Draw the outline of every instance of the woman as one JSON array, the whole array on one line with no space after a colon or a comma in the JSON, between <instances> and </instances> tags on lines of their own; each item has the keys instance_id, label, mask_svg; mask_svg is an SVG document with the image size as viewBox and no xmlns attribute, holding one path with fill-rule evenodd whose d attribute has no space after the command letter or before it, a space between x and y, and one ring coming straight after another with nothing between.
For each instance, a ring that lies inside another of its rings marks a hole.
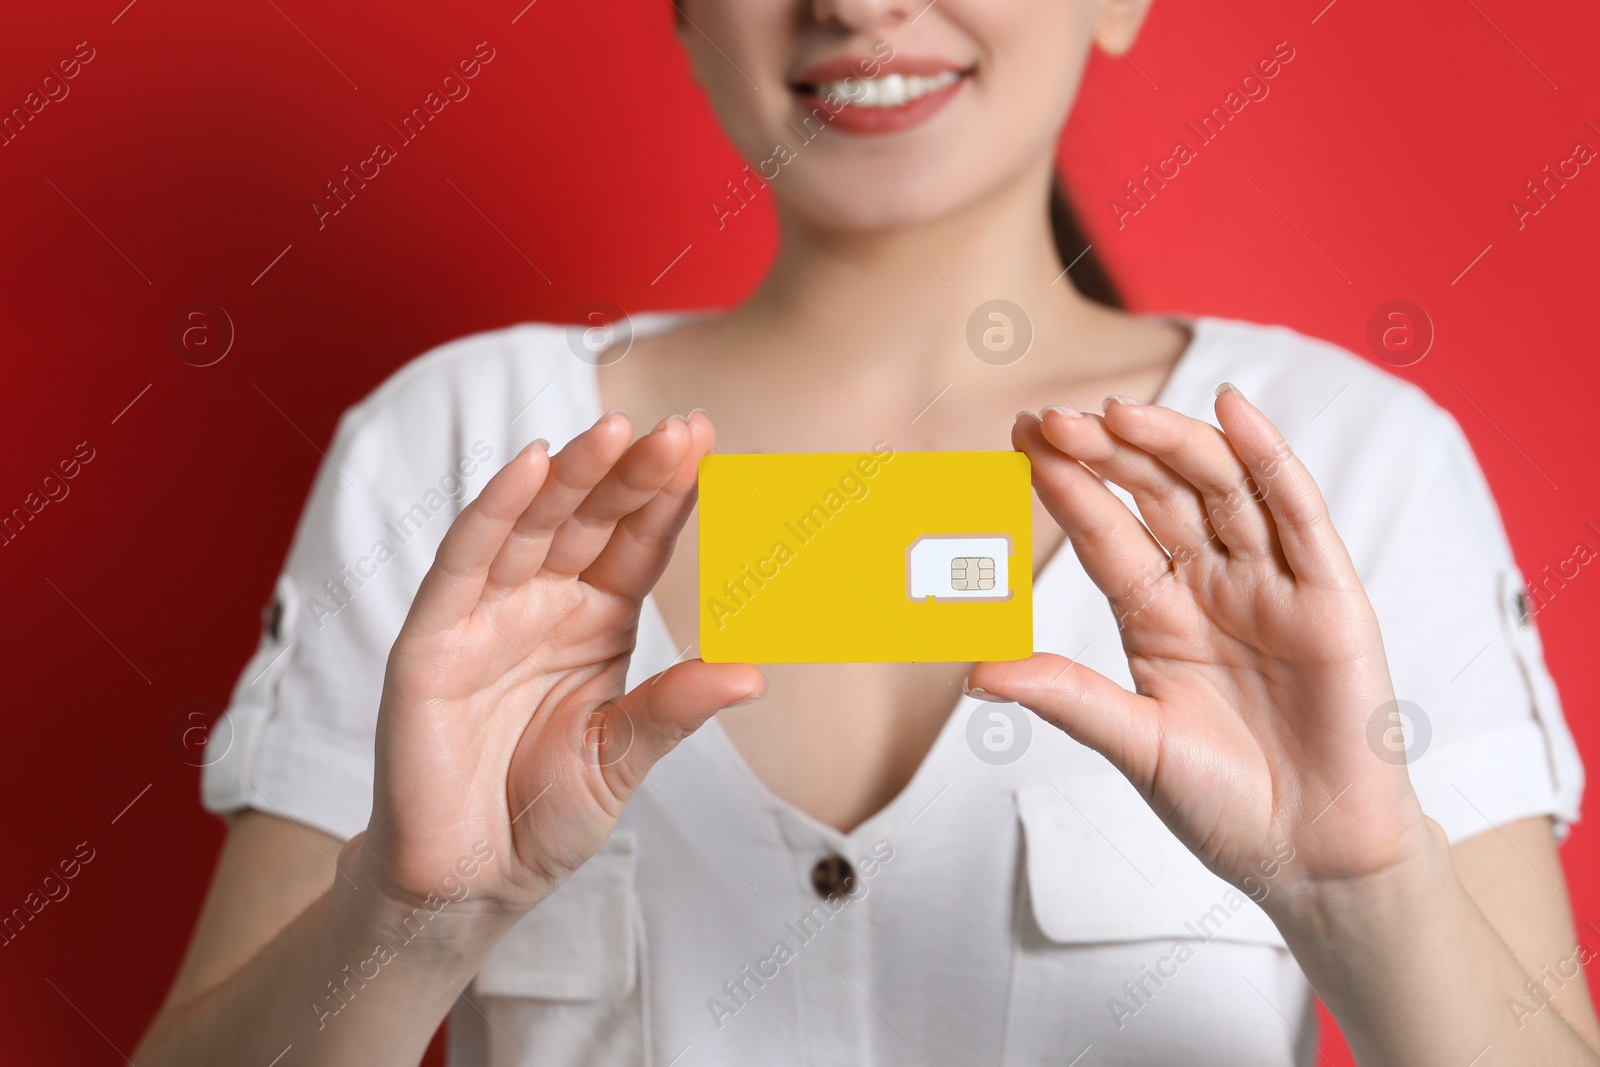
<instances>
[{"instance_id":1,"label":"woman","mask_svg":"<svg viewBox=\"0 0 1600 1067\"><path fill-rule=\"evenodd\" d=\"M1052 243L1048 223L1055 148L1091 46L1129 48L1145 1L685 0L680 36L730 138L772 184L782 249L759 291L728 314L649 316L601 349L569 345L567 330L530 325L461 340L414 362L346 416L303 518L257 656L242 674L229 715L232 744L205 772L205 801L232 825L189 956L137 1057L140 1063L414 1063L448 1012L454 1064L1310 1064L1313 990L1327 1002L1363 1064L1595 1064L1600 1043L1551 833L1575 818L1582 779L1492 501L1458 427L1418 391L1328 345L1238 322L1137 317L1089 299L1062 272L1082 242ZM698 460L707 453L867 451L878 441L897 451L1021 448L1034 468L1037 656L1016 663L757 666L697 660L692 508ZM1020 308L1033 337L1025 359L967 346L969 320L1018 328L1016 310L987 319L996 296ZM1412 724L1412 769L1396 734Z\"/></svg>"}]
</instances>

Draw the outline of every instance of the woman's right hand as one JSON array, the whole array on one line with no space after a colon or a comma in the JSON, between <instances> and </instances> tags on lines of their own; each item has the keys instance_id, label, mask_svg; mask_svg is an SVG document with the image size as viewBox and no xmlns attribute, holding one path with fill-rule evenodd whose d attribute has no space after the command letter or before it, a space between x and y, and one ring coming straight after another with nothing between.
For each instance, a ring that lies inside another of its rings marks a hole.
<instances>
[{"instance_id":1,"label":"woman's right hand","mask_svg":"<svg viewBox=\"0 0 1600 1067\"><path fill-rule=\"evenodd\" d=\"M670 417L636 443L626 416L614 410L552 457L538 441L512 459L450 525L389 656L377 728L375 795L370 827L355 839L357 877L408 908L465 882L476 909L514 918L544 898L606 842L625 804L653 764L721 708L756 699L766 682L754 666L685 661L623 693L642 603L664 569L694 501L699 460L712 447L714 428L704 413Z\"/></svg>"}]
</instances>

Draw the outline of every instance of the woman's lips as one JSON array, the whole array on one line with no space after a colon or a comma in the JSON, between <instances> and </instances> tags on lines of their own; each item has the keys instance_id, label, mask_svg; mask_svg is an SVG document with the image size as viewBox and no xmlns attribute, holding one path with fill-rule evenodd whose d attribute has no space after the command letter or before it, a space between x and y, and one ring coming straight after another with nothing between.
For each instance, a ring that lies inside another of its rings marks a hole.
<instances>
[{"instance_id":1,"label":"woman's lips","mask_svg":"<svg viewBox=\"0 0 1600 1067\"><path fill-rule=\"evenodd\" d=\"M962 88L969 74L942 60L897 59L880 65L871 78L862 78L858 72L862 67L836 60L810 69L791 88L806 117L820 111L829 117L827 124L847 133L864 135L887 134L922 124L945 107Z\"/></svg>"}]
</instances>

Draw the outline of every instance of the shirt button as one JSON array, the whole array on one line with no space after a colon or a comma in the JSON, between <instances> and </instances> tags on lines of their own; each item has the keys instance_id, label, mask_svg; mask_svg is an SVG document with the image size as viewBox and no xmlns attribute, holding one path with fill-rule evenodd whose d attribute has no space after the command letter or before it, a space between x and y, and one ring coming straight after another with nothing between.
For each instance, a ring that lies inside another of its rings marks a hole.
<instances>
[{"instance_id":1,"label":"shirt button","mask_svg":"<svg viewBox=\"0 0 1600 1067\"><path fill-rule=\"evenodd\" d=\"M820 897L826 899L836 896L847 895L853 890L855 883L855 874L851 865L844 857L836 855L829 855L818 861L811 871L811 881L813 887Z\"/></svg>"}]
</instances>

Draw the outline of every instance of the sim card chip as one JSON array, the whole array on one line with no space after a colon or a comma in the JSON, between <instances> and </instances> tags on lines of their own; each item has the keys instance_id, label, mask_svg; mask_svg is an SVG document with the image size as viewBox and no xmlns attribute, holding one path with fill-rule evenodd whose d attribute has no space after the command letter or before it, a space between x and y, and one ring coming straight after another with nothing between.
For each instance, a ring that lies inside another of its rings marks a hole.
<instances>
[{"instance_id":1,"label":"sim card chip","mask_svg":"<svg viewBox=\"0 0 1600 1067\"><path fill-rule=\"evenodd\" d=\"M1002 601L1010 599L1012 592L1009 586L1008 570L1012 540L1005 534L940 534L919 536L907 550L907 594L912 601L971 600Z\"/></svg>"},{"instance_id":2,"label":"sim card chip","mask_svg":"<svg viewBox=\"0 0 1600 1067\"><path fill-rule=\"evenodd\" d=\"M987 591L995 588L995 562L993 557L958 557L951 561L951 589L957 591Z\"/></svg>"}]
</instances>

